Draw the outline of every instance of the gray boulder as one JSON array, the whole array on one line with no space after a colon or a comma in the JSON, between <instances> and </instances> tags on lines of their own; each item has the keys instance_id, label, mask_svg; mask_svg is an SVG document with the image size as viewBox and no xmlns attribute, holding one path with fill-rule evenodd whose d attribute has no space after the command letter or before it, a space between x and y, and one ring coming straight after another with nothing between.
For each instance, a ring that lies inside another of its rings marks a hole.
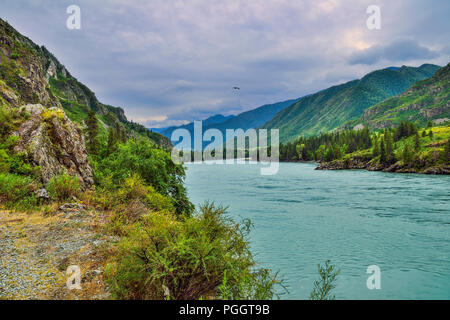
<instances>
[{"instance_id":1,"label":"gray boulder","mask_svg":"<svg viewBox=\"0 0 450 320\"><path fill-rule=\"evenodd\" d=\"M88 161L88 155L81 129L70 121L62 109L54 108L46 108L39 104L32 105L30 104L20 108L19 112L25 112L30 115L13 134L19 136L19 142L15 149L16 152L24 152L41 170L42 181L45 185L52 177L65 173L70 174L79 178L82 189L90 188L93 184L93 173Z\"/></svg>"}]
</instances>

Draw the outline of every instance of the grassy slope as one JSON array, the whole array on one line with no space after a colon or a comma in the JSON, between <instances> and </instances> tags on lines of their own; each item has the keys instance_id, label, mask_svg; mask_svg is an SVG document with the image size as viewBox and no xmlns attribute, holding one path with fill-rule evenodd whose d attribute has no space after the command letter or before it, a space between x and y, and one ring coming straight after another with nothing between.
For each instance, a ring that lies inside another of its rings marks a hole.
<instances>
[{"instance_id":1,"label":"grassy slope","mask_svg":"<svg viewBox=\"0 0 450 320\"><path fill-rule=\"evenodd\" d=\"M359 122L373 128L378 128L386 126L398 125L401 120L406 120L413 121L422 126L431 120L450 118L450 64L441 69L432 77L414 84L409 90L397 97L391 98L368 109Z\"/></svg>"},{"instance_id":2,"label":"grassy slope","mask_svg":"<svg viewBox=\"0 0 450 320\"><path fill-rule=\"evenodd\" d=\"M264 125L264 128L280 130L280 142L287 142L299 136L310 136L336 129L349 120L359 118L367 108L379 102L403 92L414 83L432 76L439 67L431 65L424 65L418 68L403 67L396 71L389 69L378 70L367 75L360 80L356 80L337 86L332 87L307 97L278 113L274 118Z\"/></svg>"}]
</instances>

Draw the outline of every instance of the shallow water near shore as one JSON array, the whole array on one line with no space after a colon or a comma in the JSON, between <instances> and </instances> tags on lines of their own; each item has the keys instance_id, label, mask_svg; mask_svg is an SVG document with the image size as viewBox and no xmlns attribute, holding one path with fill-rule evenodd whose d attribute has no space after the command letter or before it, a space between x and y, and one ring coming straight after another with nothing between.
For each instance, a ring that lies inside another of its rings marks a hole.
<instances>
[{"instance_id":1,"label":"shallow water near shore","mask_svg":"<svg viewBox=\"0 0 450 320\"><path fill-rule=\"evenodd\" d=\"M250 236L252 250L261 265L277 271L289 287L289 294L283 295L281 299L307 299L317 277L317 264L329 259L342 270L334 292L337 299L450 299L450 176L412 175L362 171L315 171L316 164L294 163L280 163L280 170L276 176L260 176L260 165L224 165L188 164L186 183L191 200L197 205L209 200L229 207L229 215L236 220L250 218L255 226ZM381 268L381 290L368 290L366 283L368 277L367 266L376 265Z\"/></svg>"}]
</instances>

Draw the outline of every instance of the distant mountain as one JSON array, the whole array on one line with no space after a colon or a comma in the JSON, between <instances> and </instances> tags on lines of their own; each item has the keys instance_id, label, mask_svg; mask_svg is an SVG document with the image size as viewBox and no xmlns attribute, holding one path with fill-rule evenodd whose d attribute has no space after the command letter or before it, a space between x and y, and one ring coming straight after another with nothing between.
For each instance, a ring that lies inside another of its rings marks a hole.
<instances>
[{"instance_id":1,"label":"distant mountain","mask_svg":"<svg viewBox=\"0 0 450 320\"><path fill-rule=\"evenodd\" d=\"M256 129L260 127L275 116L280 111L298 101L298 99L292 99L294 100L289 100L272 104L265 105L249 111L240 114L236 116L225 117L221 115L217 115L209 118L203 121L203 131L213 128L221 131L225 138L226 129L240 129L247 130L254 127ZM179 128L188 129L193 138L193 123L191 123L186 125L177 127L170 127L160 133L170 139L173 131Z\"/></svg>"},{"instance_id":2,"label":"distant mountain","mask_svg":"<svg viewBox=\"0 0 450 320\"><path fill-rule=\"evenodd\" d=\"M219 114L214 116L213 116L203 121L203 125L210 125L222 123L231 119L235 117L235 115L225 116Z\"/></svg>"},{"instance_id":3,"label":"distant mountain","mask_svg":"<svg viewBox=\"0 0 450 320\"><path fill-rule=\"evenodd\" d=\"M363 115L357 123L365 125L371 128L384 128L398 125L403 120L407 120L423 126L429 121L433 121L438 124L450 121L450 63L436 72L431 78L418 82L413 85L405 92L398 96L391 98L372 107L366 110Z\"/></svg>"},{"instance_id":4,"label":"distant mountain","mask_svg":"<svg viewBox=\"0 0 450 320\"><path fill-rule=\"evenodd\" d=\"M263 126L263 128L280 130L280 142L290 141L301 135L309 136L333 130L341 126L348 121L357 119L362 116L366 109L382 101L397 95L403 92L416 82L431 77L440 67L435 65L425 64L417 68L404 66L398 69L388 68L375 71L358 80L354 80L341 85L335 86L304 98L280 112Z\"/></svg>"},{"instance_id":5,"label":"distant mountain","mask_svg":"<svg viewBox=\"0 0 450 320\"><path fill-rule=\"evenodd\" d=\"M186 129L191 132L193 132L194 127L194 123L192 122L185 125L178 126L174 126L158 129L156 128L151 131L159 133L170 139L172 135L172 132L176 130L177 129ZM220 115L222 114L219 114L212 116L202 121L204 126L218 124L226 121L235 117L234 115L226 116Z\"/></svg>"}]
</instances>

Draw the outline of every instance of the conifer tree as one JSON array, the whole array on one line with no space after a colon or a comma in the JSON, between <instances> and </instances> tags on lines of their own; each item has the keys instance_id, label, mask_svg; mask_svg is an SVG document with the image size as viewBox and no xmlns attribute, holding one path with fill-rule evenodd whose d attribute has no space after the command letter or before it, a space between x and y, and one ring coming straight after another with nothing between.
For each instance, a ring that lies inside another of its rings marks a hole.
<instances>
[{"instance_id":1,"label":"conifer tree","mask_svg":"<svg viewBox=\"0 0 450 320\"><path fill-rule=\"evenodd\" d=\"M99 131L98 122L95 112L94 113L91 109L87 115L86 120L85 118L86 130L86 137L88 149L91 154L97 154L99 147L98 135Z\"/></svg>"},{"instance_id":2,"label":"conifer tree","mask_svg":"<svg viewBox=\"0 0 450 320\"><path fill-rule=\"evenodd\" d=\"M395 159L393 151L393 142L392 137L390 131L386 131L385 136L385 143L386 157L386 161L387 163L391 163L394 162Z\"/></svg>"},{"instance_id":3,"label":"conifer tree","mask_svg":"<svg viewBox=\"0 0 450 320\"><path fill-rule=\"evenodd\" d=\"M404 164L409 164L411 161L412 154L410 149L409 145L405 145L404 149L403 150L403 159L402 159Z\"/></svg>"},{"instance_id":4,"label":"conifer tree","mask_svg":"<svg viewBox=\"0 0 450 320\"><path fill-rule=\"evenodd\" d=\"M373 145L372 156L373 158L377 157L380 153L378 140L376 136L374 139Z\"/></svg>"},{"instance_id":5,"label":"conifer tree","mask_svg":"<svg viewBox=\"0 0 450 320\"><path fill-rule=\"evenodd\" d=\"M420 140L418 132L416 131L414 139L415 147L415 151L418 152L420 148Z\"/></svg>"},{"instance_id":6,"label":"conifer tree","mask_svg":"<svg viewBox=\"0 0 450 320\"><path fill-rule=\"evenodd\" d=\"M446 145L445 144L444 155L444 161L446 164L450 164L450 139L448 139Z\"/></svg>"},{"instance_id":7,"label":"conifer tree","mask_svg":"<svg viewBox=\"0 0 450 320\"><path fill-rule=\"evenodd\" d=\"M380 148L380 163L385 164L387 161L386 156L385 145L383 139L381 139Z\"/></svg>"},{"instance_id":8,"label":"conifer tree","mask_svg":"<svg viewBox=\"0 0 450 320\"><path fill-rule=\"evenodd\" d=\"M116 135L114 129L111 127L109 127L108 129L108 133L107 150L108 154L112 153L115 149L115 148L117 141Z\"/></svg>"}]
</instances>

